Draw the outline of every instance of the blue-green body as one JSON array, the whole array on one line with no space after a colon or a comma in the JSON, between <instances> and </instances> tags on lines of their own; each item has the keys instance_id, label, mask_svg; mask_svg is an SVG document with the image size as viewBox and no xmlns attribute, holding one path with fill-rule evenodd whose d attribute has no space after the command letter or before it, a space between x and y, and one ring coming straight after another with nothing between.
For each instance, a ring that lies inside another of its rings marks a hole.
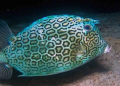
<instances>
[{"instance_id":1,"label":"blue-green body","mask_svg":"<svg viewBox=\"0 0 120 86\"><path fill-rule=\"evenodd\" d=\"M23 75L21 76L42 76L51 75L63 72L68 71L82 65L87 62L99 55L103 53L107 45L108 44L104 41L95 25L96 23L97 25L98 21L92 19L86 18L85 19L78 16L70 15L53 15L55 16L51 16L45 17L36 21L26 28L16 36L11 36L9 40L9 46L1 50L2 54L4 55L2 60L7 63L12 67L16 69L22 73Z\"/></svg>"}]
</instances>

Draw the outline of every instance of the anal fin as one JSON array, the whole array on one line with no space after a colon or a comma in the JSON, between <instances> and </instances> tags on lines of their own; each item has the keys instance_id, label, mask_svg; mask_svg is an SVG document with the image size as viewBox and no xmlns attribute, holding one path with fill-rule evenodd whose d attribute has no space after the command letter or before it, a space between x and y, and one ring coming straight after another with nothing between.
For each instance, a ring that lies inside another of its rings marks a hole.
<instances>
[{"instance_id":1,"label":"anal fin","mask_svg":"<svg viewBox=\"0 0 120 86\"><path fill-rule=\"evenodd\" d=\"M3 79L10 79L12 76L13 71L11 66L8 64L4 62L0 62L0 78Z\"/></svg>"}]
</instances>

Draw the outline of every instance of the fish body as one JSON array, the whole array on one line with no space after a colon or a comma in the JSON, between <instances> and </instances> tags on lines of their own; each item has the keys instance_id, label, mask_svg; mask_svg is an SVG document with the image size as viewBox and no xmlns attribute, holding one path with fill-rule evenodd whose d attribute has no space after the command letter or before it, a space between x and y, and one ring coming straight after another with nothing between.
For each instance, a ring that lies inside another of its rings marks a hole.
<instances>
[{"instance_id":1,"label":"fish body","mask_svg":"<svg viewBox=\"0 0 120 86\"><path fill-rule=\"evenodd\" d=\"M78 16L70 15L54 15L52 16L48 16L38 20L34 22L29 26L26 28L16 36L13 35L9 28L7 29L5 34L4 27L1 31L0 33L2 37L3 35L3 31L6 36L4 37L6 38L0 39L4 42L2 42L0 47L1 47L0 61L7 64L11 67L16 69L22 73L23 74L19 76L43 76L56 74L71 70L84 64L91 60L97 56L103 53L108 45L104 39L102 38L98 29L95 25L95 24L99 23L97 22L99 21L88 18L83 18ZM6 25L7 27L7 24L3 24ZM10 75L11 73L6 76ZM2 28L2 23L1 26Z\"/></svg>"}]
</instances>

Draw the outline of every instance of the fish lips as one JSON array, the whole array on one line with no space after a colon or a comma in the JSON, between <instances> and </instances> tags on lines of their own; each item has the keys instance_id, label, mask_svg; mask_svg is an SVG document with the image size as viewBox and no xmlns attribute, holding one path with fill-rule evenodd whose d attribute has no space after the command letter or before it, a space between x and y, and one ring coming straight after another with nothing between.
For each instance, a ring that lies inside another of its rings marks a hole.
<instances>
[{"instance_id":1,"label":"fish lips","mask_svg":"<svg viewBox=\"0 0 120 86\"><path fill-rule=\"evenodd\" d=\"M112 48L112 46L108 45L107 45L104 51L104 53L109 53Z\"/></svg>"}]
</instances>

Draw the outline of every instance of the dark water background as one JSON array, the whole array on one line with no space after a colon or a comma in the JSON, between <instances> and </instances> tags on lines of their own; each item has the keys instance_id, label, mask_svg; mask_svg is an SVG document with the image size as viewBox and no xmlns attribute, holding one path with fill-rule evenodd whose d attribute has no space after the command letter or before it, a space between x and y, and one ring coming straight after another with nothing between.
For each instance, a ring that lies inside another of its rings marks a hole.
<instances>
[{"instance_id":1,"label":"dark water background","mask_svg":"<svg viewBox=\"0 0 120 86\"><path fill-rule=\"evenodd\" d=\"M1 0L0 3L0 18L2 19L6 18L10 18L11 20L18 19L22 20L23 19L20 17L25 17L23 16L28 15L28 17L31 17L35 19L38 19L45 16L59 14L67 14L78 15L83 12L85 12L89 14L92 13L92 14L97 13L112 13L120 11L120 4L119 0L16 0L18 1L14 0ZM28 21L26 17L24 20L24 21Z\"/></svg>"},{"instance_id":2,"label":"dark water background","mask_svg":"<svg viewBox=\"0 0 120 86\"><path fill-rule=\"evenodd\" d=\"M108 14L115 13L120 11L120 2L117 0L16 0L0 0L0 19L4 20L10 25L8 26L12 26L11 28L15 29L15 28L20 30L20 31L22 30L34 21L36 21L36 20L46 16L53 15L66 14L77 15L83 17L94 18L94 19L96 18L98 14L103 14L101 13ZM15 36L16 34L18 32L15 32Z\"/></svg>"},{"instance_id":3,"label":"dark water background","mask_svg":"<svg viewBox=\"0 0 120 86\"><path fill-rule=\"evenodd\" d=\"M82 17L86 17L100 20L100 25L98 25L98 27L102 33L103 36L105 37L109 37L120 38L120 22L119 24L120 18L120 2L117 0L0 0L0 19L5 20L8 24L15 35L36 20L46 16L60 14L66 14L77 15ZM28 78L17 78L16 76L21 73L17 72L19 71L14 70L12 79L7 81L5 80L0 80L0 86L47 86L84 86L86 85L80 85L77 83L81 83L85 81L86 76L89 76L94 78L94 73L99 72L99 73L95 75L105 78L103 77L105 76L108 78L106 79L108 82L112 82L113 81L109 81L108 73L108 67L111 66L112 63L111 63L105 59L108 58L110 58L110 56L105 56L107 57L98 61L99 62L104 60L106 64L110 66L103 65L102 66L98 64L96 60L95 62L94 60L89 63L88 63L81 67L69 72L55 76L46 77ZM114 64L114 68L112 68L110 67L111 70L109 71L118 71L117 73L115 72L116 77L119 74L120 70L118 70L120 66L120 65L118 65ZM115 86L117 85L110 85L110 84L106 82L104 85L98 85L100 84L95 85L91 85L87 84L86 86ZM114 53L110 54L113 59L113 57L116 58L117 53L113 54ZM117 79L113 78L119 84L118 79L120 79L120 75ZM102 83L104 80L99 79L97 81ZM117 63L117 60L120 60L119 58L115 60L114 63ZM97 75L100 73L104 74L102 75ZM111 73L111 77L113 77L112 75ZM120 41L117 42L120 43ZM115 67L116 69L116 70L114 69Z\"/></svg>"}]
</instances>

